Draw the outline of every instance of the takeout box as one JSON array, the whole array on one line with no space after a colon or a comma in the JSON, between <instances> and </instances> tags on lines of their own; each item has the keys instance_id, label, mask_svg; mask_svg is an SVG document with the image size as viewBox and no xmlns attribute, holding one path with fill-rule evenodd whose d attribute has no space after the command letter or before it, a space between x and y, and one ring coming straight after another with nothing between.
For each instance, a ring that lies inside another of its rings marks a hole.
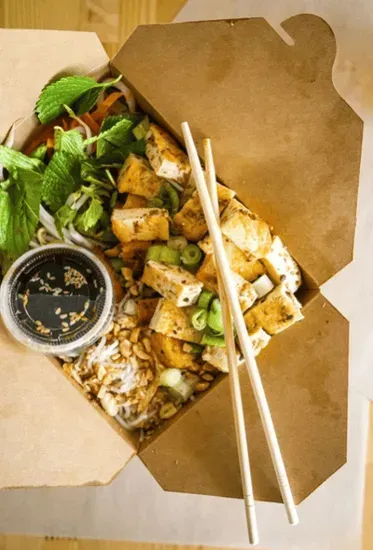
<instances>
[{"instance_id":1,"label":"takeout box","mask_svg":"<svg viewBox=\"0 0 373 550\"><path fill-rule=\"evenodd\" d=\"M363 123L332 87L332 69L336 48L334 35L324 20L308 14L290 18L282 24L296 44L288 46L263 18L138 27L110 63L96 35L88 33L8 30L1 31L0 139L16 118L27 117L17 130L17 144L22 145L36 121L30 115L41 88L58 74L121 72L126 83L133 89L141 106L180 140L180 123L187 119L199 144L208 135L213 141L217 172L221 181L236 191L239 199L273 225L303 270L305 284L299 296L304 306L305 320L273 338L258 361L295 499L301 501L346 462L349 322L320 294L319 286L352 260ZM207 393L188 405L149 440L139 445L136 435L127 432L93 403L65 376L57 361L32 353L13 342L2 327L0 334L1 350L0 385L2 392L0 403L0 487L66 486L108 483L136 453L165 490L233 497L242 497L228 377L223 375ZM247 375L242 366L242 386L256 499L273 501L281 499Z\"/></svg>"}]
</instances>

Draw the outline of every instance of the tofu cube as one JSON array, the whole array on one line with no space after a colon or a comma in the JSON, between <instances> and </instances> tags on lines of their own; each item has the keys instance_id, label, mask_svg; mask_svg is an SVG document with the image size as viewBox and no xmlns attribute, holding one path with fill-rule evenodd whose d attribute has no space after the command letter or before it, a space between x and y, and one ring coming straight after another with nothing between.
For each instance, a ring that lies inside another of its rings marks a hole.
<instances>
[{"instance_id":1,"label":"tofu cube","mask_svg":"<svg viewBox=\"0 0 373 550\"><path fill-rule=\"evenodd\" d=\"M264 265L258 260L248 256L234 244L231 240L224 236L223 237L224 247L230 265L232 270L233 271L238 274L246 280L252 282L265 273ZM207 254L212 254L213 250L211 238L208 234L203 240L198 243L201 249Z\"/></svg>"},{"instance_id":2,"label":"tofu cube","mask_svg":"<svg viewBox=\"0 0 373 550\"><path fill-rule=\"evenodd\" d=\"M136 155L131 153L128 156L119 174L117 184L118 191L121 193L129 193L150 199L156 197L160 192L162 181L149 166L145 158Z\"/></svg>"},{"instance_id":3,"label":"tofu cube","mask_svg":"<svg viewBox=\"0 0 373 550\"><path fill-rule=\"evenodd\" d=\"M196 274L196 278L203 283L203 286L218 296L218 286L217 273L212 255L207 255ZM245 311L253 305L258 296L252 284L247 281L237 274L232 271L232 278L235 284L237 291L242 311Z\"/></svg>"},{"instance_id":4,"label":"tofu cube","mask_svg":"<svg viewBox=\"0 0 373 550\"><path fill-rule=\"evenodd\" d=\"M148 206L148 201L145 197L129 193L127 196L126 200L122 208L126 209L135 208L143 208Z\"/></svg>"},{"instance_id":5,"label":"tofu cube","mask_svg":"<svg viewBox=\"0 0 373 550\"><path fill-rule=\"evenodd\" d=\"M275 236L273 239L272 245L270 251L261 259L265 266L270 277L275 284L279 284L282 282L286 283L289 289L294 293L300 286L302 281L301 274L299 267L286 248L279 237Z\"/></svg>"},{"instance_id":6,"label":"tofu cube","mask_svg":"<svg viewBox=\"0 0 373 550\"><path fill-rule=\"evenodd\" d=\"M194 304L198 299L203 287L202 283L198 281L194 275L179 266L169 265L154 261L147 261L141 281L152 288L164 297L175 302L178 307L185 307Z\"/></svg>"},{"instance_id":7,"label":"tofu cube","mask_svg":"<svg viewBox=\"0 0 373 550\"><path fill-rule=\"evenodd\" d=\"M156 309L149 326L151 329L167 336L188 342L196 343L200 343L203 333L194 329L191 322L191 316L195 309L193 306L183 308L179 308L173 301L162 298L159 302Z\"/></svg>"},{"instance_id":8,"label":"tofu cube","mask_svg":"<svg viewBox=\"0 0 373 550\"><path fill-rule=\"evenodd\" d=\"M223 213L221 217L221 229L222 233L247 255L257 258L263 258L270 250L272 239L270 229L267 223L257 216L235 199L232 199Z\"/></svg>"},{"instance_id":9,"label":"tofu cube","mask_svg":"<svg viewBox=\"0 0 373 550\"><path fill-rule=\"evenodd\" d=\"M264 331L261 327L258 327L248 334L251 340L253 347L255 357L256 356L267 346L271 338L271 336Z\"/></svg>"},{"instance_id":10,"label":"tofu cube","mask_svg":"<svg viewBox=\"0 0 373 550\"><path fill-rule=\"evenodd\" d=\"M213 366L220 371L225 373L229 372L228 362L226 349L225 347L211 346L206 346L202 354L202 359ZM237 362L242 362L242 356L236 348L236 354Z\"/></svg>"},{"instance_id":11,"label":"tofu cube","mask_svg":"<svg viewBox=\"0 0 373 550\"><path fill-rule=\"evenodd\" d=\"M187 156L176 143L172 137L164 130L155 124L151 124L146 137L146 155L151 165L157 176L172 180L183 185L186 184L191 170Z\"/></svg>"},{"instance_id":12,"label":"tofu cube","mask_svg":"<svg viewBox=\"0 0 373 550\"><path fill-rule=\"evenodd\" d=\"M204 237L208 230L200 200L197 192L194 192L192 196L184 205L179 212L175 215L173 220L176 229L182 233L189 241L198 241ZM219 184L218 187L218 193L219 209L221 213L233 197L236 194L228 188Z\"/></svg>"},{"instance_id":13,"label":"tofu cube","mask_svg":"<svg viewBox=\"0 0 373 550\"><path fill-rule=\"evenodd\" d=\"M246 325L250 333L260 327L264 329L268 334L272 335L281 332L303 318L301 309L301 305L293 294L283 282L274 289L274 290L258 301L244 316Z\"/></svg>"},{"instance_id":14,"label":"tofu cube","mask_svg":"<svg viewBox=\"0 0 373 550\"><path fill-rule=\"evenodd\" d=\"M169 238L169 215L167 209L151 208L138 208L134 209L114 209L111 218L113 232L121 243L126 243L134 241L168 240Z\"/></svg>"},{"instance_id":15,"label":"tofu cube","mask_svg":"<svg viewBox=\"0 0 373 550\"><path fill-rule=\"evenodd\" d=\"M152 347L160 362L167 368L190 369L198 366L194 355L185 351L184 348L187 344L181 340L167 336L158 332L154 332L151 337L151 341Z\"/></svg>"}]
</instances>

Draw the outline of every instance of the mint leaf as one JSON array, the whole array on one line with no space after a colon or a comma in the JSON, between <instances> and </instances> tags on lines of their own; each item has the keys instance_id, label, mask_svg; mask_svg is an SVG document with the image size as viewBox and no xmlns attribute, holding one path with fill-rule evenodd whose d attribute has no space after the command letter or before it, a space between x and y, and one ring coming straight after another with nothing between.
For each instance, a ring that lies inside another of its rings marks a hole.
<instances>
[{"instance_id":1,"label":"mint leaf","mask_svg":"<svg viewBox=\"0 0 373 550\"><path fill-rule=\"evenodd\" d=\"M52 121L65 111L64 104L71 106L81 98L86 93L90 90L96 88L101 90L109 87L120 80L121 76L111 82L103 83L97 83L93 78L82 76L71 76L64 77L46 86L42 91L36 105L36 112L41 123L47 123Z\"/></svg>"},{"instance_id":2,"label":"mint leaf","mask_svg":"<svg viewBox=\"0 0 373 550\"><path fill-rule=\"evenodd\" d=\"M102 92L102 87L96 87L89 90L82 95L74 105L73 107L75 114L79 116L90 111L95 105L101 92Z\"/></svg>"},{"instance_id":3,"label":"mint leaf","mask_svg":"<svg viewBox=\"0 0 373 550\"><path fill-rule=\"evenodd\" d=\"M62 237L62 229L68 225L68 224L73 222L77 214L76 210L73 209L66 205L64 205L55 213L54 218L55 224Z\"/></svg>"},{"instance_id":4,"label":"mint leaf","mask_svg":"<svg viewBox=\"0 0 373 550\"><path fill-rule=\"evenodd\" d=\"M10 174L16 175L18 169L28 170L38 172L40 173L44 171L45 167L43 163L39 160L35 158L31 158L27 156L20 152L6 146L0 145L0 163L7 169Z\"/></svg>"},{"instance_id":5,"label":"mint leaf","mask_svg":"<svg viewBox=\"0 0 373 550\"><path fill-rule=\"evenodd\" d=\"M15 259L27 250L29 243L33 236L39 220L40 199L42 182L42 175L38 173L18 168L16 178L11 177L12 183L6 190L0 189L0 250L6 255L8 259Z\"/></svg>"},{"instance_id":6,"label":"mint leaf","mask_svg":"<svg viewBox=\"0 0 373 550\"><path fill-rule=\"evenodd\" d=\"M62 128L57 126L55 127L54 140L54 147L56 151L58 151L74 155L75 157L79 157L83 159L85 157L84 150L84 145L83 138L81 134L78 130L70 130L65 132Z\"/></svg>"},{"instance_id":7,"label":"mint leaf","mask_svg":"<svg viewBox=\"0 0 373 550\"><path fill-rule=\"evenodd\" d=\"M44 143L42 143L35 149L30 153L30 157L33 158L37 159L43 162L45 158L45 156L47 152L47 145Z\"/></svg>"},{"instance_id":8,"label":"mint leaf","mask_svg":"<svg viewBox=\"0 0 373 550\"><path fill-rule=\"evenodd\" d=\"M78 221L76 225L76 230L86 232L93 228L99 221L104 211L103 207L101 203L98 199L93 198L88 208L84 213L79 216Z\"/></svg>"},{"instance_id":9,"label":"mint leaf","mask_svg":"<svg viewBox=\"0 0 373 550\"><path fill-rule=\"evenodd\" d=\"M130 153L145 156L145 140L143 139L138 141L134 141L124 144L119 148L114 146L108 142L106 142L104 147L102 156L98 159L104 164L122 164Z\"/></svg>"},{"instance_id":10,"label":"mint leaf","mask_svg":"<svg viewBox=\"0 0 373 550\"><path fill-rule=\"evenodd\" d=\"M77 190L81 182L80 177L80 161L74 156L65 152L60 151L56 151L53 156L45 171L42 192L42 199L50 208L54 212L64 205L69 195Z\"/></svg>"}]
</instances>

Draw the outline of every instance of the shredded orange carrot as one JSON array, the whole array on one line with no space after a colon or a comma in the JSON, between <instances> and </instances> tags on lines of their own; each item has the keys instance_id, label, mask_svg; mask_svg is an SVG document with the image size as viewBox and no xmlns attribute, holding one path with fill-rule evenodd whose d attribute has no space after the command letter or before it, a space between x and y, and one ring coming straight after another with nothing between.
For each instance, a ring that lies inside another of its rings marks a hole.
<instances>
[{"instance_id":1,"label":"shredded orange carrot","mask_svg":"<svg viewBox=\"0 0 373 550\"><path fill-rule=\"evenodd\" d=\"M54 148L54 138L50 137L48 137L47 140L47 148L50 149Z\"/></svg>"},{"instance_id":2,"label":"shredded orange carrot","mask_svg":"<svg viewBox=\"0 0 373 550\"><path fill-rule=\"evenodd\" d=\"M64 131L67 131L68 129L68 123L65 118L62 121L62 126Z\"/></svg>"},{"instance_id":3,"label":"shredded orange carrot","mask_svg":"<svg viewBox=\"0 0 373 550\"><path fill-rule=\"evenodd\" d=\"M112 106L118 99L124 96L125 95L121 92L114 92L110 94L106 97L106 98L98 107L92 114L93 119L96 120L102 120L108 112Z\"/></svg>"},{"instance_id":4,"label":"shredded orange carrot","mask_svg":"<svg viewBox=\"0 0 373 550\"><path fill-rule=\"evenodd\" d=\"M67 124L67 116L61 116L54 121L50 123L43 125L37 127L30 141L26 145L23 149L23 154L29 155L40 145L47 142L48 138L54 138L54 126L64 126L64 124Z\"/></svg>"},{"instance_id":5,"label":"shredded orange carrot","mask_svg":"<svg viewBox=\"0 0 373 550\"><path fill-rule=\"evenodd\" d=\"M80 117L89 127L92 130L93 134L97 135L98 134L100 130L100 126L92 117L88 112Z\"/></svg>"},{"instance_id":6,"label":"shredded orange carrot","mask_svg":"<svg viewBox=\"0 0 373 550\"><path fill-rule=\"evenodd\" d=\"M79 126L79 122L75 119L71 119L70 122L70 129L73 129Z\"/></svg>"}]
</instances>

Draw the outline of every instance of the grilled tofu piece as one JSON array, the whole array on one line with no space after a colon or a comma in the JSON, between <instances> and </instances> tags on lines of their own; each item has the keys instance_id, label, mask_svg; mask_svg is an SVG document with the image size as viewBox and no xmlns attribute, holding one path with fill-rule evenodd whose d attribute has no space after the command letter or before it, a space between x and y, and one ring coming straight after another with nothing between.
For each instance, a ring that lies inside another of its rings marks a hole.
<instances>
[{"instance_id":1,"label":"grilled tofu piece","mask_svg":"<svg viewBox=\"0 0 373 550\"><path fill-rule=\"evenodd\" d=\"M114 209L111 218L113 232L121 243L127 243L134 241L169 240L169 215L167 209L151 208L137 208L135 209Z\"/></svg>"},{"instance_id":2,"label":"grilled tofu piece","mask_svg":"<svg viewBox=\"0 0 373 550\"><path fill-rule=\"evenodd\" d=\"M183 185L187 182L191 170L187 155L183 152L170 135L164 130L155 124L151 124L146 137L146 155L151 165L157 176L172 180Z\"/></svg>"},{"instance_id":3,"label":"grilled tofu piece","mask_svg":"<svg viewBox=\"0 0 373 550\"><path fill-rule=\"evenodd\" d=\"M267 223L257 216L235 199L232 199L224 211L221 217L221 230L223 234L232 241L240 249L247 255L256 258L263 258L270 250L272 239L270 229Z\"/></svg>"},{"instance_id":4,"label":"grilled tofu piece","mask_svg":"<svg viewBox=\"0 0 373 550\"><path fill-rule=\"evenodd\" d=\"M202 354L202 359L213 366L217 369L225 373L229 372L228 362L226 349L225 347L211 346L206 346ZM242 360L242 356L236 348L236 356L238 364Z\"/></svg>"},{"instance_id":5,"label":"grilled tofu piece","mask_svg":"<svg viewBox=\"0 0 373 550\"><path fill-rule=\"evenodd\" d=\"M145 266L144 272L141 281L151 287L164 297L175 302L178 307L184 307L192 305L197 301L203 287L202 283L198 281L194 275L179 266L172 265L168 265L154 261L148 261Z\"/></svg>"},{"instance_id":6,"label":"grilled tofu piece","mask_svg":"<svg viewBox=\"0 0 373 550\"><path fill-rule=\"evenodd\" d=\"M300 286L302 281L301 274L299 267L286 248L279 237L275 236L273 239L272 245L270 251L261 259L265 266L270 277L275 284L279 284L282 282L286 283L289 289L294 293Z\"/></svg>"},{"instance_id":7,"label":"grilled tofu piece","mask_svg":"<svg viewBox=\"0 0 373 550\"><path fill-rule=\"evenodd\" d=\"M265 273L265 269L263 265L259 260L250 258L243 252L231 241L224 236L223 237L224 246L229 263L232 270L233 271L238 274L246 280L252 282ZM211 238L208 234L203 240L198 243L201 249L207 254L206 258L208 258L207 263L212 262L212 254L213 250Z\"/></svg>"},{"instance_id":8,"label":"grilled tofu piece","mask_svg":"<svg viewBox=\"0 0 373 550\"><path fill-rule=\"evenodd\" d=\"M160 333L154 332L151 337L152 347L159 360L165 367L170 368L187 369L199 366L198 365L193 354L185 352L183 348L185 344L183 341Z\"/></svg>"},{"instance_id":9,"label":"grilled tofu piece","mask_svg":"<svg viewBox=\"0 0 373 550\"><path fill-rule=\"evenodd\" d=\"M174 338L188 342L199 343L202 337L202 332L196 331L192 325L190 317L195 308L192 306L183 308L179 308L173 301L162 298L158 304L149 326L152 330Z\"/></svg>"},{"instance_id":10,"label":"grilled tofu piece","mask_svg":"<svg viewBox=\"0 0 373 550\"><path fill-rule=\"evenodd\" d=\"M204 237L208 230L200 200L197 192L194 192L191 198L187 201L179 212L175 215L173 220L176 229L182 233L188 240L194 241L198 241ZM235 193L227 187L218 184L218 191L219 209L221 213L233 197L234 197Z\"/></svg>"},{"instance_id":11,"label":"grilled tofu piece","mask_svg":"<svg viewBox=\"0 0 373 550\"><path fill-rule=\"evenodd\" d=\"M136 301L137 309L137 317L139 325L148 325L150 322L153 316L159 301L159 298L147 298L145 299L141 299Z\"/></svg>"},{"instance_id":12,"label":"grilled tofu piece","mask_svg":"<svg viewBox=\"0 0 373 550\"><path fill-rule=\"evenodd\" d=\"M203 283L204 287L218 296L218 285L217 274L212 255L207 255L196 274L196 278ZM258 296L253 286L239 275L232 271L232 278L236 286L242 311L245 311L253 305Z\"/></svg>"},{"instance_id":13,"label":"grilled tofu piece","mask_svg":"<svg viewBox=\"0 0 373 550\"><path fill-rule=\"evenodd\" d=\"M149 166L145 158L136 155L132 153L128 155L128 156L119 174L117 184L118 191L121 193L130 193L150 199L156 197L160 192L162 181Z\"/></svg>"},{"instance_id":14,"label":"grilled tofu piece","mask_svg":"<svg viewBox=\"0 0 373 550\"><path fill-rule=\"evenodd\" d=\"M122 208L126 209L135 208L142 208L147 207L148 203L147 199L145 197L129 193L127 196L126 200Z\"/></svg>"},{"instance_id":15,"label":"grilled tofu piece","mask_svg":"<svg viewBox=\"0 0 373 550\"><path fill-rule=\"evenodd\" d=\"M250 333L260 327L264 329L268 334L272 335L281 332L295 323L303 319L303 315L301 309L301 305L291 291L287 287L285 283L280 283L274 290L258 301L244 316L246 325Z\"/></svg>"},{"instance_id":16,"label":"grilled tofu piece","mask_svg":"<svg viewBox=\"0 0 373 550\"><path fill-rule=\"evenodd\" d=\"M264 331L261 327L257 327L257 328L250 332L249 335L250 338L253 346L254 354L256 356L267 346L271 338L271 336Z\"/></svg>"}]
</instances>

